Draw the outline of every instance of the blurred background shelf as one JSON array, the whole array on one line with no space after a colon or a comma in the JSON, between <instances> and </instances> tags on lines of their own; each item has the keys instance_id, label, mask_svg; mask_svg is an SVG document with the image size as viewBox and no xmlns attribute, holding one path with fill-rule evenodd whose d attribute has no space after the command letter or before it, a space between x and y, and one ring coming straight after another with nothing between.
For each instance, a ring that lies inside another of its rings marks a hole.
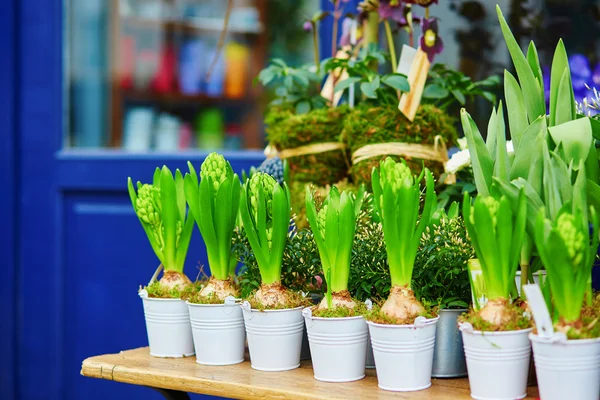
<instances>
[{"instance_id":1,"label":"blurred background shelf","mask_svg":"<svg viewBox=\"0 0 600 400\"><path fill-rule=\"evenodd\" d=\"M121 24L131 27L143 29L159 29L183 32L191 34L200 34L208 32L221 32L225 21L221 18L211 18L195 17L190 20L170 20L154 19L135 17L121 17ZM255 35L261 34L264 30L261 24L254 24L250 26L230 26L227 31L232 34Z\"/></svg>"}]
</instances>

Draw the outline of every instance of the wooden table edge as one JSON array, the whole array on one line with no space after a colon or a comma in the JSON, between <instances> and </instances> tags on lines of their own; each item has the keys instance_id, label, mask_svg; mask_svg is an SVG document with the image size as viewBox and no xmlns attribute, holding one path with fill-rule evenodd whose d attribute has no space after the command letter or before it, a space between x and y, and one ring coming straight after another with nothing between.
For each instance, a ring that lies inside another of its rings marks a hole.
<instances>
[{"instance_id":1,"label":"wooden table edge","mask_svg":"<svg viewBox=\"0 0 600 400\"><path fill-rule=\"evenodd\" d=\"M337 399L326 393L304 393L290 388L280 389L234 382L214 380L203 377L194 377L194 382L188 382L184 380L177 380L181 376L162 370L160 374L154 374L150 380L147 374L138 368L125 365L121 365L117 362L106 362L101 359L107 356L118 356L123 353L138 350L147 349L147 347L134 348L114 353L104 354L88 357L82 363L80 374L85 377L102 379L157 389L164 389L183 393L187 392L191 393L243 399L260 399L269 398L275 399L326 400ZM452 389L465 390L465 398L470 398L470 391L467 384L466 388L458 381L467 378L447 379L438 379L432 378L432 384L434 380L438 386L447 387ZM536 399L536 396L531 394L529 386L527 399ZM390 392L400 394L409 395L411 392Z\"/></svg>"},{"instance_id":2,"label":"wooden table edge","mask_svg":"<svg viewBox=\"0 0 600 400\"><path fill-rule=\"evenodd\" d=\"M80 374L85 377L109 380L116 382L131 384L139 386L146 386L177 391L182 391L197 394L218 396L223 397L223 391L230 391L232 396L243 396L231 398L250 399L258 399L271 398L275 399L324 400L329 400L334 398L328 396L324 397L315 397L314 394L308 395L304 393L291 390L277 390L272 388L250 385L241 383L217 381L199 377L195 377L195 385L191 385L171 384L168 382L158 381L152 382L152 385L146 385L139 379L134 379L134 377L142 377L145 375L135 372L136 368L94 360L107 355L120 355L123 351L116 353L104 354L86 358L82 363ZM177 378L177 375L171 374L165 372L160 376L171 378ZM129 350L134 350L143 349L143 347ZM201 388L202 392L196 391ZM248 397L249 393L253 396Z\"/></svg>"}]
</instances>

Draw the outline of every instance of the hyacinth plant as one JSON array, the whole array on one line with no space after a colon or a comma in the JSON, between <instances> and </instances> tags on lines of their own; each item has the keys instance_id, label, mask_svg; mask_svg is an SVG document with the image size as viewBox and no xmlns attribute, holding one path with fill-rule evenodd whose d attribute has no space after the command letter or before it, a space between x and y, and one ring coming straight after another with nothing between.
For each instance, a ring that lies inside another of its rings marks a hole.
<instances>
[{"instance_id":1,"label":"hyacinth plant","mask_svg":"<svg viewBox=\"0 0 600 400\"><path fill-rule=\"evenodd\" d=\"M162 278L158 282L159 287L166 292L181 291L192 282L183 272L184 265L194 224L193 219L188 213L186 216L186 202L184 194L184 179L181 173L177 168L175 178L167 167L163 165L162 169L156 168L152 184L143 184L137 181L137 194L133 185L132 178L128 177L128 189L132 205L154 251L164 270Z\"/></svg>"},{"instance_id":2,"label":"hyacinth plant","mask_svg":"<svg viewBox=\"0 0 600 400\"><path fill-rule=\"evenodd\" d=\"M504 71L504 94L507 110L509 127L514 149L512 158L504 149L505 129L502 106L492 112L488 127L487 142L484 141L473 120L466 111L461 110L461 118L470 153L474 176L478 192L488 196L492 184L497 183L500 190L512 200L513 212L517 212L517 198L520 188L524 188L528 201L527 233L521 249L520 263L524 285L533 279L529 265L534 253L533 240L537 212L541 206L553 200L545 197L548 192L545 180L547 160L541 160L546 152L555 153L552 157L560 156L564 164L569 165L572 161L575 171L583 160L588 167L589 187L592 198L597 198L598 189L598 157L593 148L592 126L589 118L576 113L571 75L566 51L562 40L557 44L552 63L550 82L550 96L548 116L544 96L544 79L540 65L535 44L531 42L526 53L522 52L499 8L497 5L498 20L519 80L508 71Z\"/></svg>"},{"instance_id":3,"label":"hyacinth plant","mask_svg":"<svg viewBox=\"0 0 600 400\"><path fill-rule=\"evenodd\" d=\"M463 202L463 217L470 239L480 263L488 301L486 305L477 311L477 314L485 324L485 328L492 330L503 330L513 326L519 316L512 311L510 302L515 284L515 279L522 245L525 234L527 211L527 205L524 191L522 189L518 197L517 213L513 212L510 200L505 196L499 196L496 191L488 196L479 194L472 205L470 198L466 193Z\"/></svg>"},{"instance_id":4,"label":"hyacinth plant","mask_svg":"<svg viewBox=\"0 0 600 400\"><path fill-rule=\"evenodd\" d=\"M262 281L259 289L254 296L254 300L266 308L274 308L283 307L289 303L290 295L288 291L281 283L281 274L283 253L288 233L291 215L290 194L286 183L281 186L269 175L262 172L256 172L244 183L240 203L240 212L244 231L247 237L258 264Z\"/></svg>"},{"instance_id":5,"label":"hyacinth plant","mask_svg":"<svg viewBox=\"0 0 600 400\"><path fill-rule=\"evenodd\" d=\"M317 212L314 199L310 188L306 185L306 214L317 245L327 285L327 292L317 309L331 309L339 307L354 309L356 305L348 290L348 284L353 244L357 220L360 213L364 196L364 186L361 185L356 195L344 190L341 194L335 185L331 188L328 195L322 205L321 209Z\"/></svg>"},{"instance_id":6,"label":"hyacinth plant","mask_svg":"<svg viewBox=\"0 0 600 400\"><path fill-rule=\"evenodd\" d=\"M202 164L200 171L200 181L192 164L188 162L189 173L185 174L184 183L185 196L191 212L199 228L206 247L211 277L209 281L198 294L203 297L215 297L221 301L228 296L237 294L232 278L235 272L231 267L236 265L231 262L231 243L239 208L240 188L240 181L237 175L233 171L228 161L220 154L213 152L208 155Z\"/></svg>"},{"instance_id":7,"label":"hyacinth plant","mask_svg":"<svg viewBox=\"0 0 600 400\"><path fill-rule=\"evenodd\" d=\"M374 168L372 174L372 181L375 211L382 222L392 286L388 298L382 307L381 312L394 320L411 323L414 319L425 311L423 305L417 300L411 287L411 282L414 264L421 237L432 216L436 202L434 188L434 180L430 171L426 167L416 179L405 161L397 162L388 157L381 161L379 168ZM419 216L422 195L420 182L425 176L425 199L422 211Z\"/></svg>"},{"instance_id":8,"label":"hyacinth plant","mask_svg":"<svg viewBox=\"0 0 600 400\"><path fill-rule=\"evenodd\" d=\"M555 327L571 338L587 337L581 333L583 329L590 329L597 321L593 321L591 325L587 327L582 318L582 309L587 295L591 295L590 280L591 274L598 248L598 223L595 209L590 206L590 217L588 221L587 212L574 203L565 203L555 219L548 219L543 209L539 212L537 219L535 241L543 263L547 271L547 278L550 283L555 314ZM588 222L591 222L592 228L590 233ZM595 333L600 333L597 328Z\"/></svg>"}]
</instances>

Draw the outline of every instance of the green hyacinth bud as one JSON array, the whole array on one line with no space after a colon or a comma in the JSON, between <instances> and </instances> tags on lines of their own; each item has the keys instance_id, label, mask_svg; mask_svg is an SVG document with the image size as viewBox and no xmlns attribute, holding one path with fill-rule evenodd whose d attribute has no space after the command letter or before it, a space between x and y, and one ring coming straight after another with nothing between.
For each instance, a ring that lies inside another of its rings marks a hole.
<instances>
[{"instance_id":1,"label":"green hyacinth bud","mask_svg":"<svg viewBox=\"0 0 600 400\"><path fill-rule=\"evenodd\" d=\"M266 213L267 217L272 217L272 203L273 191L277 183L274 178L267 174L259 172L255 172L252 176L249 183L251 210L255 220L258 218L258 196L259 188L262 188L264 196L266 200Z\"/></svg>"},{"instance_id":2,"label":"green hyacinth bud","mask_svg":"<svg viewBox=\"0 0 600 400\"><path fill-rule=\"evenodd\" d=\"M136 214L146 223L154 226L159 224L161 219L160 218L161 205L160 198L160 189L149 184L143 184L138 191L138 197L136 203Z\"/></svg>"},{"instance_id":3,"label":"green hyacinth bud","mask_svg":"<svg viewBox=\"0 0 600 400\"><path fill-rule=\"evenodd\" d=\"M328 205L326 203L319 211L317 215L317 222L321 236L322 236L323 240L325 240L325 228L327 212Z\"/></svg>"},{"instance_id":4,"label":"green hyacinth bud","mask_svg":"<svg viewBox=\"0 0 600 400\"><path fill-rule=\"evenodd\" d=\"M201 166L200 175L201 179L205 179L209 176L211 177L214 191L217 192L221 184L228 178L229 170L227 167L227 163L224 157L220 154L214 152L209 154L202 164Z\"/></svg>"},{"instance_id":5,"label":"green hyacinth bud","mask_svg":"<svg viewBox=\"0 0 600 400\"><path fill-rule=\"evenodd\" d=\"M586 238L584 234L581 230L577 229L573 215L569 213L562 213L558 218L555 230L557 234L561 237L567 249L569 256L573 263L573 266L578 267L583 260L583 257L586 245Z\"/></svg>"},{"instance_id":6,"label":"green hyacinth bud","mask_svg":"<svg viewBox=\"0 0 600 400\"><path fill-rule=\"evenodd\" d=\"M396 162L390 157L388 157L382 161L380 165L380 170L381 182L383 187L390 186L395 194L401 186L414 186L414 178L410 169L407 165L402 162Z\"/></svg>"}]
</instances>

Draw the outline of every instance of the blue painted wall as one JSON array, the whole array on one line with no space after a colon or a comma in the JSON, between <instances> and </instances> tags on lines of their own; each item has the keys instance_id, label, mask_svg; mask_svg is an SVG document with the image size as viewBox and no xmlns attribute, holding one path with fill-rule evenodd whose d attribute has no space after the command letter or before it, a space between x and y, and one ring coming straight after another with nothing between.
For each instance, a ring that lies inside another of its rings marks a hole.
<instances>
[{"instance_id":1,"label":"blue painted wall","mask_svg":"<svg viewBox=\"0 0 600 400\"><path fill-rule=\"evenodd\" d=\"M126 189L127 177L147 182L151 180L154 167L166 164L171 168L186 170L186 161L191 160L198 167L206 153L127 155L102 151L63 151L62 144L65 123L63 105L63 2L58 0L4 0L0 5L0 108L0 183L2 188L0 212L4 271L0 284L0 303L4 307L0 331L0 399L99 399L162 398L159 394L147 388L87 378L80 376L81 361L89 356L147 345L141 300L137 296L137 288L148 281L158 263L132 210ZM191 278L196 276L198 263L206 264L205 250L196 228L185 270ZM258 152L225 153L237 172L260 163L265 156Z\"/></svg>"}]
</instances>

